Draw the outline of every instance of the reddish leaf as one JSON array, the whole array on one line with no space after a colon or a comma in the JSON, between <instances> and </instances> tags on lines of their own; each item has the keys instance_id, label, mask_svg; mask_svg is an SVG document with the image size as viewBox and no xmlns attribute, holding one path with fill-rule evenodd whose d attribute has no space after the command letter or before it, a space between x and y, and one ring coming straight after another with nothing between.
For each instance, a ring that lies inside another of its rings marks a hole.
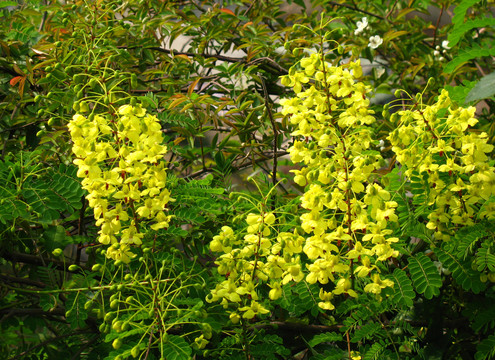
<instances>
[{"instance_id":1,"label":"reddish leaf","mask_svg":"<svg viewBox=\"0 0 495 360\"><path fill-rule=\"evenodd\" d=\"M9 83L10 83L11 86L15 86L23 77L21 76L17 76L13 78L12 78Z\"/></svg>"},{"instance_id":2,"label":"reddish leaf","mask_svg":"<svg viewBox=\"0 0 495 360\"><path fill-rule=\"evenodd\" d=\"M220 11L230 15L235 16L235 13L231 10L226 8L222 8L221 10L220 8Z\"/></svg>"}]
</instances>

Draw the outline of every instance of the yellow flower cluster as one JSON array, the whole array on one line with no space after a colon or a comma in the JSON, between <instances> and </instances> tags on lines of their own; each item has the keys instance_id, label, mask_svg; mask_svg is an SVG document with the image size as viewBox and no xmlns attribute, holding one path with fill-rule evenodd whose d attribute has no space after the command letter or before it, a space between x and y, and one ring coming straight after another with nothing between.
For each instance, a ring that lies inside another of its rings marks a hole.
<instances>
[{"instance_id":1,"label":"yellow flower cluster","mask_svg":"<svg viewBox=\"0 0 495 360\"><path fill-rule=\"evenodd\" d=\"M398 120L397 128L389 136L393 151L397 154L397 160L403 167L403 173L413 181L421 183L421 187L428 190L425 202L433 208L428 217L429 221L427 227L435 231L435 239L448 240L457 228L474 224L481 204L485 203L491 196L495 195L495 168L489 165L489 154L493 149L493 145L489 144L487 133L469 132L468 128L479 122L474 117L475 107L461 108L452 104L447 91L443 90L437 101L432 105L417 104L411 109L400 111L394 115ZM489 203L478 216L494 219L495 215Z\"/></svg>"},{"instance_id":2,"label":"yellow flower cluster","mask_svg":"<svg viewBox=\"0 0 495 360\"><path fill-rule=\"evenodd\" d=\"M220 234L214 237L210 245L211 250L217 252L223 252L215 262L218 266L218 273L225 276L225 280L216 286L206 300L210 302L220 301L225 308L234 307L230 316L232 322L237 323L241 318L250 319L259 314L265 314L270 312L259 302L260 298L257 290L258 284L267 283L271 287L269 298L274 300L282 296L282 285L292 281L299 281L304 278L298 254L302 251L303 238L296 233L283 233L273 236L276 217L271 211L259 214L249 213L246 217L247 226L241 236L237 236L231 227L226 226L222 227Z\"/></svg>"},{"instance_id":3,"label":"yellow flower cluster","mask_svg":"<svg viewBox=\"0 0 495 360\"><path fill-rule=\"evenodd\" d=\"M302 248L310 261L306 266L308 272L306 282L325 284L332 282L335 287L330 291L320 290L320 308L331 310L335 307L331 302L335 295L344 294L357 297L357 277L365 292L379 294L384 287L393 286L393 282L379 277L379 263L399 254L392 246L398 239L391 236L392 232L388 227L390 223L398 220L395 210L397 203L391 199L391 195L376 182L376 171L383 166L384 161L378 152L371 149L372 135L369 125L375 121L366 96L369 88L355 79L363 75L359 61L336 67L324 62L321 54L313 54L300 62L302 70L291 69L288 75L281 80L283 84L294 88L296 96L281 101L283 115L288 115L295 128L292 134L295 138L293 145L289 150L292 160L304 164L300 170L293 170L295 176L294 181L301 186L307 185L300 204L306 211L301 217L301 225L307 235Z\"/></svg>"},{"instance_id":4,"label":"yellow flower cluster","mask_svg":"<svg viewBox=\"0 0 495 360\"><path fill-rule=\"evenodd\" d=\"M166 171L163 158L168 148L162 144L163 140L160 125L157 118L148 114L139 106L124 105L119 108L116 114L104 116L100 115L91 115L87 117L77 113L68 125L73 143L72 149L77 158L73 161L78 167L77 176L83 178L82 187L90 193L86 197L94 212L96 225L100 227L98 241L103 244L110 245L105 254L109 258L129 262L133 255L131 247L140 245L144 235L142 227L146 222L152 222L151 229L156 230L169 226L170 217L165 212L171 193L165 188L166 180Z\"/></svg>"}]
</instances>

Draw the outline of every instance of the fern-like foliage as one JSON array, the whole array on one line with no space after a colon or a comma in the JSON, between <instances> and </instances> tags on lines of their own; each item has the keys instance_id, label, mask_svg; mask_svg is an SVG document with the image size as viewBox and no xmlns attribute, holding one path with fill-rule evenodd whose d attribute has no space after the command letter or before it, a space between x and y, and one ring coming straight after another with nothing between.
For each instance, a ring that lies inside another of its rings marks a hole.
<instances>
[{"instance_id":1,"label":"fern-like foliage","mask_svg":"<svg viewBox=\"0 0 495 360\"><path fill-rule=\"evenodd\" d=\"M367 307L360 307L344 320L343 325L344 325L341 329L341 331L346 332L353 330L358 328L364 324L369 320L374 318L375 312L371 309Z\"/></svg>"},{"instance_id":2,"label":"fern-like foliage","mask_svg":"<svg viewBox=\"0 0 495 360\"><path fill-rule=\"evenodd\" d=\"M288 311L293 316L299 316L306 312L311 310L314 316L318 313L319 289L316 284L309 284L305 281L301 281L293 286L287 285L284 286L284 290L285 296L277 300L277 304Z\"/></svg>"},{"instance_id":3,"label":"fern-like foliage","mask_svg":"<svg viewBox=\"0 0 495 360\"><path fill-rule=\"evenodd\" d=\"M413 301L415 297L415 293L411 281L404 270L396 268L390 278L394 283L394 287L389 290L394 292L391 297L391 301L396 305L404 306L409 307L413 306Z\"/></svg>"},{"instance_id":4,"label":"fern-like foliage","mask_svg":"<svg viewBox=\"0 0 495 360\"><path fill-rule=\"evenodd\" d=\"M437 249L434 251L443 267L447 269L451 272L454 279L464 290L468 291L472 290L476 295L486 288L485 284L481 282L479 274L471 268L471 264L467 261L460 259L453 254L445 250Z\"/></svg>"},{"instance_id":5,"label":"fern-like foliage","mask_svg":"<svg viewBox=\"0 0 495 360\"><path fill-rule=\"evenodd\" d=\"M473 303L469 303L463 311L463 315L468 317L470 320L472 329L477 333L488 333L492 332L495 327L495 298L492 296L485 299L481 299Z\"/></svg>"},{"instance_id":6,"label":"fern-like foliage","mask_svg":"<svg viewBox=\"0 0 495 360\"><path fill-rule=\"evenodd\" d=\"M479 245L480 239L488 235L486 229L486 225L482 224L476 224L478 225L463 228L455 234L455 242L449 245L452 249L452 251L455 251L458 258L462 259L466 259L474 254Z\"/></svg>"},{"instance_id":7,"label":"fern-like foliage","mask_svg":"<svg viewBox=\"0 0 495 360\"><path fill-rule=\"evenodd\" d=\"M495 357L495 335L492 335L482 341L477 347L477 351L475 355L475 360L485 360L494 359Z\"/></svg>"},{"instance_id":8,"label":"fern-like foliage","mask_svg":"<svg viewBox=\"0 0 495 360\"><path fill-rule=\"evenodd\" d=\"M311 347L314 347L322 343L328 342L330 343L334 342L341 341L343 340L343 336L344 335L333 332L329 332L325 333L316 335L308 342Z\"/></svg>"},{"instance_id":9,"label":"fern-like foliage","mask_svg":"<svg viewBox=\"0 0 495 360\"><path fill-rule=\"evenodd\" d=\"M386 348L386 343L382 342L375 342L368 351L367 351L363 357L363 360L377 360L382 358L381 356L384 351Z\"/></svg>"},{"instance_id":10,"label":"fern-like foliage","mask_svg":"<svg viewBox=\"0 0 495 360\"><path fill-rule=\"evenodd\" d=\"M187 360L191 359L192 349L189 344L185 341L183 337L175 335L169 335L167 340L169 340L163 344L163 353L167 355L167 360Z\"/></svg>"},{"instance_id":11,"label":"fern-like foliage","mask_svg":"<svg viewBox=\"0 0 495 360\"><path fill-rule=\"evenodd\" d=\"M11 160L0 161L0 178L4 179L0 187L0 223L5 224L13 223L18 219L22 219L44 223L50 223L54 220L67 217L82 207L81 197L85 194L76 175L77 169L73 164L68 165L62 164L55 168L44 167L38 160L35 153L27 155L23 153L16 158Z\"/></svg>"},{"instance_id":12,"label":"fern-like foliage","mask_svg":"<svg viewBox=\"0 0 495 360\"><path fill-rule=\"evenodd\" d=\"M61 214L70 215L76 210L82 208L82 203L81 198L84 194L76 175L77 169L74 165L68 165L62 164L57 168L50 168L45 175L41 179L30 177L23 188L22 195L26 202L31 206L41 222L48 222L60 218Z\"/></svg>"},{"instance_id":13,"label":"fern-like foliage","mask_svg":"<svg viewBox=\"0 0 495 360\"><path fill-rule=\"evenodd\" d=\"M289 350L283 346L283 339L275 334L266 334L262 333L259 337L259 343L253 344L250 350L253 358L258 359L276 360L282 358L287 358L290 354Z\"/></svg>"},{"instance_id":14,"label":"fern-like foliage","mask_svg":"<svg viewBox=\"0 0 495 360\"><path fill-rule=\"evenodd\" d=\"M476 265L478 271L482 271L487 270L491 272L495 272L495 256L493 253L492 244L488 243L489 242L484 242L479 249L476 255L475 260Z\"/></svg>"},{"instance_id":15,"label":"fern-like foliage","mask_svg":"<svg viewBox=\"0 0 495 360\"><path fill-rule=\"evenodd\" d=\"M425 255L421 253L415 256L410 258L408 268L415 288L418 293L423 294L428 300L440 294L439 290L442 285L442 281L437 269L432 260Z\"/></svg>"},{"instance_id":16,"label":"fern-like foliage","mask_svg":"<svg viewBox=\"0 0 495 360\"><path fill-rule=\"evenodd\" d=\"M356 343L368 339L368 340L373 339L373 341L376 341L385 337L386 337L386 333L382 328L381 324L377 322L370 322L357 329L354 333L351 341Z\"/></svg>"}]
</instances>

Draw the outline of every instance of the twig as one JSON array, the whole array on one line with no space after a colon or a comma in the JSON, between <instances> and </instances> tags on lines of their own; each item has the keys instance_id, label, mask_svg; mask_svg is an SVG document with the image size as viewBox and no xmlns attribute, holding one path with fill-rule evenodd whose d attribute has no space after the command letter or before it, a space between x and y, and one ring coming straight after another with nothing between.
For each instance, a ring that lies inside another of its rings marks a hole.
<instances>
[{"instance_id":1,"label":"twig","mask_svg":"<svg viewBox=\"0 0 495 360\"><path fill-rule=\"evenodd\" d=\"M355 11L360 12L373 17L383 20L387 20L386 18L377 14L372 13L365 10L363 10L356 7L358 6L352 6L344 3L340 3L333 1L327 1L324 3L329 4L336 6L344 7Z\"/></svg>"},{"instance_id":2,"label":"twig","mask_svg":"<svg viewBox=\"0 0 495 360\"><path fill-rule=\"evenodd\" d=\"M5 283L9 282L10 283L17 283L41 288L45 288L47 285L43 283L29 279L30 278L21 278L0 274L0 278L4 284Z\"/></svg>"},{"instance_id":3,"label":"twig","mask_svg":"<svg viewBox=\"0 0 495 360\"><path fill-rule=\"evenodd\" d=\"M272 181L272 185L276 187L277 181L277 155L278 145L277 140L278 136L277 125L274 119L269 101L269 96L267 91L266 84L264 79L261 75L260 77L263 90L265 106L272 126L274 140L273 138L273 155L274 153L273 160Z\"/></svg>"},{"instance_id":4,"label":"twig","mask_svg":"<svg viewBox=\"0 0 495 360\"><path fill-rule=\"evenodd\" d=\"M39 344L32 347L18 355L14 357L10 358L10 360L14 360L21 359L28 354L33 351L48 344L61 339L78 335L90 333L93 333L93 331L81 330L80 330L73 332L73 333L60 335L56 337L51 338L44 341Z\"/></svg>"},{"instance_id":5,"label":"twig","mask_svg":"<svg viewBox=\"0 0 495 360\"><path fill-rule=\"evenodd\" d=\"M160 47L148 47L147 49L156 51L172 55L183 55L193 57L200 56L206 58L216 58L216 59L228 62L245 62L247 61L243 58L238 58L221 55L203 53L203 54L192 53L190 52L185 52L177 51L169 49L165 49Z\"/></svg>"},{"instance_id":6,"label":"twig","mask_svg":"<svg viewBox=\"0 0 495 360\"><path fill-rule=\"evenodd\" d=\"M435 46L436 42L437 32L440 21L444 11L445 5L442 5L441 9L440 10L439 16L438 16L434 30L433 39L433 46Z\"/></svg>"},{"instance_id":7,"label":"twig","mask_svg":"<svg viewBox=\"0 0 495 360\"><path fill-rule=\"evenodd\" d=\"M0 253L0 257L1 257L9 261L19 262L31 264L41 266L47 266L46 263L52 263L57 270L65 271L69 271L68 268L73 263L65 263L62 261L51 259L44 258L40 256L38 256L13 252L6 252ZM80 269L75 271L70 272L80 272L83 270L89 271L91 269L80 265Z\"/></svg>"}]
</instances>

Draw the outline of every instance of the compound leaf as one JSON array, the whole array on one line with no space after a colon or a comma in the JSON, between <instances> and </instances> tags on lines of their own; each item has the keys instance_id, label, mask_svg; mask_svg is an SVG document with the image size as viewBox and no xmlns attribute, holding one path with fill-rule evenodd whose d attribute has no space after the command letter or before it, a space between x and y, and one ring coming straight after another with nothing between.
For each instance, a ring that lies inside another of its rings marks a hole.
<instances>
[{"instance_id":1,"label":"compound leaf","mask_svg":"<svg viewBox=\"0 0 495 360\"><path fill-rule=\"evenodd\" d=\"M421 253L409 259L409 266L408 266L412 280L417 292L424 295L429 300L440 293L439 289L442 285L442 281L437 269L432 260L425 255Z\"/></svg>"}]
</instances>

